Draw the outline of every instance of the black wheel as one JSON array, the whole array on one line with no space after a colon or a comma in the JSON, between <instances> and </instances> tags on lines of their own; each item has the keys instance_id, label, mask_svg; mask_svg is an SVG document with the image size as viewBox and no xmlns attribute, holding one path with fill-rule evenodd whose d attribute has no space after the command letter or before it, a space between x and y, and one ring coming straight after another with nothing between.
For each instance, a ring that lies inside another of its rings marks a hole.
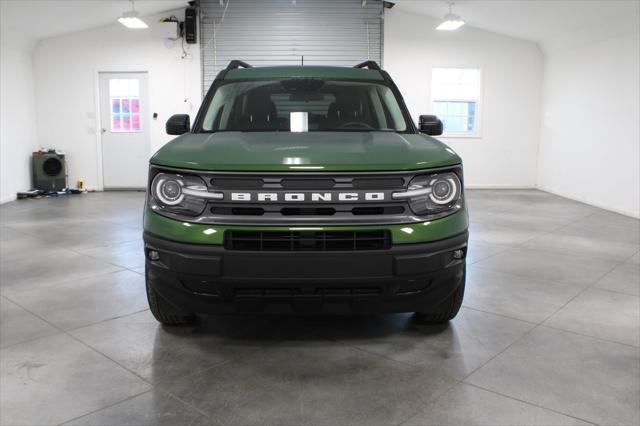
<instances>
[{"instance_id":1,"label":"black wheel","mask_svg":"<svg viewBox=\"0 0 640 426\"><path fill-rule=\"evenodd\" d=\"M438 306L437 310L430 312L416 312L416 318L420 321L425 323L436 324L445 323L455 318L461 308L464 296L466 272L466 265L465 265L460 283L456 290L444 301Z\"/></svg>"},{"instance_id":2,"label":"black wheel","mask_svg":"<svg viewBox=\"0 0 640 426\"><path fill-rule=\"evenodd\" d=\"M195 315L191 314L186 314L175 309L160 296L153 287L152 279L147 269L145 272L146 280L146 291L150 310L154 317L161 323L165 325L185 325L192 324L195 320Z\"/></svg>"}]
</instances>

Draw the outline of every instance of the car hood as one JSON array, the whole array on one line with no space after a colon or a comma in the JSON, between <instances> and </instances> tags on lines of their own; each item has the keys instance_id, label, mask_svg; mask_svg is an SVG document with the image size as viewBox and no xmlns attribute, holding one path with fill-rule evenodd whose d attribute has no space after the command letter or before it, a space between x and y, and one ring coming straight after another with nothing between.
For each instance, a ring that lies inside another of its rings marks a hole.
<instances>
[{"instance_id":1,"label":"car hood","mask_svg":"<svg viewBox=\"0 0 640 426\"><path fill-rule=\"evenodd\" d=\"M151 164L180 168L215 171L392 171L411 170L454 165L462 162L457 154L442 142L423 134L401 134L389 132L314 132L302 133L280 132L219 132L215 133L191 133L180 136L164 146L151 159Z\"/></svg>"}]
</instances>

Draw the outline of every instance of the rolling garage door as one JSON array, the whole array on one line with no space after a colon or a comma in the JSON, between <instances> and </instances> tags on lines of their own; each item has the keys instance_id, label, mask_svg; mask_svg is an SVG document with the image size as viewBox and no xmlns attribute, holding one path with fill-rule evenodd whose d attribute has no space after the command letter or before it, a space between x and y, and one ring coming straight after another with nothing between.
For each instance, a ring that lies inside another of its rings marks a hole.
<instances>
[{"instance_id":1,"label":"rolling garage door","mask_svg":"<svg viewBox=\"0 0 640 426\"><path fill-rule=\"evenodd\" d=\"M383 28L383 2L379 0L225 0L202 0L200 15L203 91L207 91L218 72L234 59L240 59L255 66L300 64L304 56L304 64L312 65L317 64L351 66L368 59L382 62Z\"/></svg>"}]
</instances>

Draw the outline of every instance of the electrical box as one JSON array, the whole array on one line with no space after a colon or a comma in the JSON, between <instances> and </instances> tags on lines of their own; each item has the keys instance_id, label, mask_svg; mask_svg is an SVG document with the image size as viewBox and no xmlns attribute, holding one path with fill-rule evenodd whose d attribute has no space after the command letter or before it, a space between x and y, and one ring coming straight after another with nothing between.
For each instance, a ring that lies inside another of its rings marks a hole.
<instances>
[{"instance_id":1,"label":"electrical box","mask_svg":"<svg viewBox=\"0 0 640 426\"><path fill-rule=\"evenodd\" d=\"M165 21L160 23L160 27L162 31L162 38L167 39L176 40L180 38L180 33L179 22L175 21Z\"/></svg>"},{"instance_id":2,"label":"electrical box","mask_svg":"<svg viewBox=\"0 0 640 426\"><path fill-rule=\"evenodd\" d=\"M191 44L197 43L197 8L185 8L184 36L186 43Z\"/></svg>"}]
</instances>

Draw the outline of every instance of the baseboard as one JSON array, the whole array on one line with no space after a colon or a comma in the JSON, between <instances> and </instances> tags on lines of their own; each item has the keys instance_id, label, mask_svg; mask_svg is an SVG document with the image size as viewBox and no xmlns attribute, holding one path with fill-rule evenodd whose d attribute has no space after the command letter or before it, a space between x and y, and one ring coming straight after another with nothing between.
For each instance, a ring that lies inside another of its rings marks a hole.
<instances>
[{"instance_id":1,"label":"baseboard","mask_svg":"<svg viewBox=\"0 0 640 426\"><path fill-rule=\"evenodd\" d=\"M568 194L561 191L546 187L542 186L537 186L539 190L553 194L558 196L589 205L626 216L636 219L640 219L640 213L636 212L629 211L622 209L613 208L599 203L594 202L572 194Z\"/></svg>"},{"instance_id":2,"label":"baseboard","mask_svg":"<svg viewBox=\"0 0 640 426\"><path fill-rule=\"evenodd\" d=\"M18 198L17 197L14 193L14 195L11 195L0 198L0 204L4 204L9 202L14 201Z\"/></svg>"},{"instance_id":3,"label":"baseboard","mask_svg":"<svg viewBox=\"0 0 640 426\"><path fill-rule=\"evenodd\" d=\"M464 189L538 189L533 185L514 185L504 184L506 185L500 184L466 184Z\"/></svg>"}]
</instances>

